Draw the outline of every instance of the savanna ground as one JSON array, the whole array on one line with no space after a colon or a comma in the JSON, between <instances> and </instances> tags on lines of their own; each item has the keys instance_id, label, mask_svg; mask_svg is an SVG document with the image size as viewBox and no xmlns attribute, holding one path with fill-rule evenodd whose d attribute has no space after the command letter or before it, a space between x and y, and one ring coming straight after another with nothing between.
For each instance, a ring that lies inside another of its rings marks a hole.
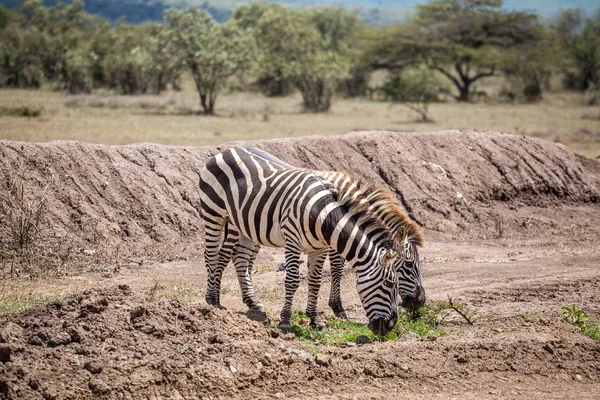
<instances>
[{"instance_id":1,"label":"savanna ground","mask_svg":"<svg viewBox=\"0 0 600 400\"><path fill-rule=\"evenodd\" d=\"M5 267L0 285L0 341L10 342L10 362L0 362L0 398L196 398L207 396L258 398L308 397L325 398L486 398L595 399L600 397L600 344L562 316L562 307L574 305L590 314L591 324L600 320L600 219L598 209L598 161L579 159L561 147L503 136L448 133L441 135L405 135L395 143L391 136L354 143L352 137L332 144L321 139L264 143L266 149L289 161L319 168L335 166L378 179L400 192L424 225L427 244L422 253L425 286L431 306L452 298L470 312L473 324L450 310L437 311L437 325L422 337L407 335L399 340L353 345L348 334L335 342L314 332L313 338L284 336L246 317L233 268L226 270L222 290L223 312L204 306L205 277L201 238L178 247L153 246L152 252L127 257L123 246L115 249L98 240L95 255L76 254L78 268L10 278ZM583 107L579 95L550 93L540 103L511 105L491 101L465 105L451 102L431 105L432 123L417 123L415 114L402 106L359 100L337 100L330 114L317 115L300 113L300 98L268 99L255 94L233 93L220 97L217 117L196 116L197 96L187 85L185 91L157 96L67 95L52 91L0 90L0 107L24 106L44 109L38 118L0 116L0 139L40 142L62 139L117 145L144 142L194 146L218 144L228 141L343 133L361 129L418 132L450 128L489 129L564 143L577 152L592 158L600 155L600 107ZM194 235L194 198L180 201L174 194L192 193L198 175L189 168L215 149L202 149L199 157L191 150L146 146L115 148L60 145L53 147L25 145L36 168L49 164L60 177L57 193L48 200L66 203L70 212L99 216L110 234L129 227L119 219L141 219L152 210L157 225L173 226ZM275 271L283 252L263 249L256 263L254 283L274 326L283 300L284 273ZM350 319L365 322L351 270L344 276L342 296ZM400 151L410 145L411 153L377 166L380 156ZM319 302L326 319L334 317L327 307L328 275ZM306 302L306 284L300 285L295 306L300 309ZM16 158L0 165L7 174L22 163ZM5 142L6 154L17 155L19 145ZM115 215L126 203L132 207L122 218ZM53 218L63 209L50 204ZM162 236L178 235L175 230L164 230ZM331 147L353 160L349 163ZM307 141L306 153L297 149Z\"/></svg>"}]
</instances>

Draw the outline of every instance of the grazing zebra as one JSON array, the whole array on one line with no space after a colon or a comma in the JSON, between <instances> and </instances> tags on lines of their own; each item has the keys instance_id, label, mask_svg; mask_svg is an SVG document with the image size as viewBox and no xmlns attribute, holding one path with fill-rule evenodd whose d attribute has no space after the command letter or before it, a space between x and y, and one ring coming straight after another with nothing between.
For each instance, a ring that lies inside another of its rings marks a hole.
<instances>
[{"instance_id":1,"label":"grazing zebra","mask_svg":"<svg viewBox=\"0 0 600 400\"><path fill-rule=\"evenodd\" d=\"M219 267L221 271L225 268L235 253L234 262L244 301L251 309L262 309L262 305L258 302L252 286L251 274L255 259L261 246L243 247L237 244L239 233L229 222L226 227L227 233L219 257ZM425 301L425 294L422 283L420 261L416 243L406 238L402 244L402 250L394 263L394 267L398 275L398 287L402 301L401 306L413 310L423 305ZM329 300L329 305L338 318L348 319L341 299L341 281L344 265L344 259L337 253L330 248L329 255L331 270L331 286ZM340 182L352 182L353 190L360 192L360 188L353 183L345 173L330 171L314 171L319 175L335 185L340 185ZM319 282L309 277L309 287L319 292ZM311 315L312 310L316 310L316 304L308 303L307 314ZM371 208L370 212L376 214L379 210ZM318 320L311 320L311 324L318 325ZM243 257L243 262L239 262L237 257ZM290 165L278 160L284 165ZM339 189L344 190L343 186Z\"/></svg>"},{"instance_id":2,"label":"grazing zebra","mask_svg":"<svg viewBox=\"0 0 600 400\"><path fill-rule=\"evenodd\" d=\"M293 297L299 283L299 261L302 252L308 252L309 279L319 284L323 263L331 248L345 259L356 271L358 293L369 320L369 327L375 334L387 334L397 322L397 273L394 267L398 253L397 238L406 239L420 246L423 241L416 225L402 212L395 213L388 194L378 189L363 190L364 200L353 188L351 182L337 187L312 171L284 165L268 153L256 149L236 147L216 155L206 165L200 175L201 214L205 225L205 260L208 270L207 303L219 306L219 292L222 269L219 261L223 231L228 223L238 232L237 251L233 251L234 262L249 271L249 262L256 249L256 244L274 247L284 247L286 260L285 301L281 314L279 328L289 332ZM316 304L317 289L309 285L309 304ZM260 303L249 300L253 294L246 293L245 302L253 307ZM314 321L317 317L316 310L310 310L309 317ZM378 219L396 227L395 231L380 223ZM370 213L372 206L380 211Z\"/></svg>"}]
</instances>

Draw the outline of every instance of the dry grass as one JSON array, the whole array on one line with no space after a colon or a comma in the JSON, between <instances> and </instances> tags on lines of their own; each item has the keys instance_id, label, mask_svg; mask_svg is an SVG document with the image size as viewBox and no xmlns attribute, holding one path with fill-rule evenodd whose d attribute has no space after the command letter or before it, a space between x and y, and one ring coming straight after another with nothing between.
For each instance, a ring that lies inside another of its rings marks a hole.
<instances>
[{"instance_id":1,"label":"dry grass","mask_svg":"<svg viewBox=\"0 0 600 400\"><path fill-rule=\"evenodd\" d=\"M600 107L583 107L583 96L575 94L546 94L544 101L533 104L512 104L494 103L458 104L453 102L432 104L430 114L435 123L420 123L416 114L403 106L357 99L338 99L329 114L319 115L301 113L301 97L296 96L280 99L270 99L254 93L234 93L220 96L217 106L218 116L200 116L194 114L198 107L198 96L190 85L185 85L183 92L169 92L159 96L116 96L108 94L97 94L85 96L69 96L64 93L47 90L0 90L0 107L12 107L25 106L44 109L44 115L35 119L1 116L0 139L42 142L54 140L76 140L109 144L122 144L152 142L174 145L209 145L235 140L249 140L321 134L327 135L359 130L380 130L416 132L450 129L481 129L528 135L563 143L580 153L592 157L600 156L600 122L594 117L600 114Z\"/></svg>"}]
</instances>

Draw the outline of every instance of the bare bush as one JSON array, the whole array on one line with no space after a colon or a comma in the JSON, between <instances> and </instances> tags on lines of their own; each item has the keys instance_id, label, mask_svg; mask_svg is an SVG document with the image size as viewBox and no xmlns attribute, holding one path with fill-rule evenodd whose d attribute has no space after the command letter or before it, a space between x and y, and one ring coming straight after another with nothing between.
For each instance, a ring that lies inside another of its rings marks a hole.
<instances>
[{"instance_id":1,"label":"bare bush","mask_svg":"<svg viewBox=\"0 0 600 400\"><path fill-rule=\"evenodd\" d=\"M32 200L27 194L25 186L25 177L26 169L23 168L7 181L5 186L0 194L0 213L4 222L3 227L0 231L0 245L2 249L2 259L10 259L10 275L18 274L16 263L22 268L29 269L33 260L36 241L40 238L42 231L46 225L45 216L47 199L46 194L52 182L52 176L49 177L46 184L39 194L35 195Z\"/></svg>"}]
</instances>

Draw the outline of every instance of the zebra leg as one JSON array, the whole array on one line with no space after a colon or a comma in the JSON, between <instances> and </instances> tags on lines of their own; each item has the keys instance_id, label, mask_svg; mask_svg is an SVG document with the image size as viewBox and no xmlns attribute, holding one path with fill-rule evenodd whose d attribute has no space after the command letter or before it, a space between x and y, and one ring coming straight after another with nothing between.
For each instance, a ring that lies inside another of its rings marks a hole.
<instances>
[{"instance_id":1,"label":"zebra leg","mask_svg":"<svg viewBox=\"0 0 600 400\"><path fill-rule=\"evenodd\" d=\"M221 307L220 302L220 290L222 270L219 265L221 238L225 221L224 219L218 219L203 213L203 217L205 222L205 262L207 270L207 290L205 298L207 303L214 306Z\"/></svg>"},{"instance_id":2,"label":"zebra leg","mask_svg":"<svg viewBox=\"0 0 600 400\"><path fill-rule=\"evenodd\" d=\"M233 255L233 261L235 266L238 279L242 293L242 297L245 304L252 310L264 311L264 307L259 301L254 291L251 276L253 264L260 247L255 243L249 239L243 236L240 236Z\"/></svg>"},{"instance_id":3,"label":"zebra leg","mask_svg":"<svg viewBox=\"0 0 600 400\"><path fill-rule=\"evenodd\" d=\"M300 246L295 243L286 243L285 254L286 262L287 266L286 270L285 287L285 302L280 315L280 322L278 327L282 332L287 333L291 331L291 319L293 298L299 285L299 268L301 252Z\"/></svg>"},{"instance_id":4,"label":"zebra leg","mask_svg":"<svg viewBox=\"0 0 600 400\"><path fill-rule=\"evenodd\" d=\"M321 283L323 267L324 262L330 250L326 249L308 253L308 290L309 288L306 314L310 319L312 327L323 328L324 326L319 319L317 309L318 293L321 286Z\"/></svg>"},{"instance_id":5,"label":"zebra leg","mask_svg":"<svg viewBox=\"0 0 600 400\"><path fill-rule=\"evenodd\" d=\"M342 304L341 293L341 281L343 273L344 264L344 260L340 254L331 249L329 251L329 257L331 268L331 286L329 300L329 305L330 307L338 318L347 320L348 318Z\"/></svg>"}]
</instances>

